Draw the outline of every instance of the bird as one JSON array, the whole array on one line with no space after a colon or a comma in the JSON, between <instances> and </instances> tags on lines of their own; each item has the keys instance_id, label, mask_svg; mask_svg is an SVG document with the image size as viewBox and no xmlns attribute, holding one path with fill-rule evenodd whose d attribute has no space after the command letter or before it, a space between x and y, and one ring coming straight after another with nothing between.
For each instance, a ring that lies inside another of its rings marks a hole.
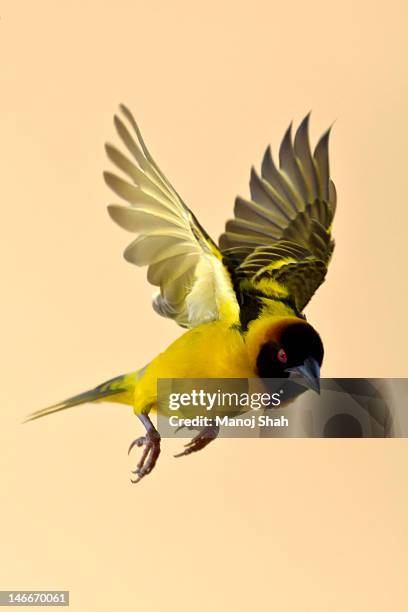
<instances>
[{"instance_id":1,"label":"bird","mask_svg":"<svg viewBox=\"0 0 408 612\"><path fill-rule=\"evenodd\" d=\"M184 329L183 333L151 362L139 369L113 378L92 389L29 415L26 420L34 420L84 403L113 402L130 406L145 428L145 433L130 444L129 453L135 446L143 449L131 482L138 482L153 470L161 451L161 437L150 417L157 410L157 381L163 378L290 378L295 375L301 377L307 387L319 393L324 349L320 335L307 320L304 310L317 289L324 282L334 247L332 228L337 198L335 186L330 176L328 147L331 127L325 131L312 151L309 136L310 113L306 115L292 138L292 123L286 131L279 147L279 163L275 164L270 145L263 156L260 173L252 166L249 183L250 197L236 197L233 218L227 221L218 243L212 239L154 160L144 140L134 115L122 104L113 121L122 147L105 144L107 156L116 170L104 172L105 183L120 200L107 206L112 221L135 236L124 252L125 261L147 268L147 279L156 289L151 302L156 313L172 320ZM178 456L189 455L202 449L218 436L218 430L214 425L201 429Z\"/></svg>"}]
</instances>

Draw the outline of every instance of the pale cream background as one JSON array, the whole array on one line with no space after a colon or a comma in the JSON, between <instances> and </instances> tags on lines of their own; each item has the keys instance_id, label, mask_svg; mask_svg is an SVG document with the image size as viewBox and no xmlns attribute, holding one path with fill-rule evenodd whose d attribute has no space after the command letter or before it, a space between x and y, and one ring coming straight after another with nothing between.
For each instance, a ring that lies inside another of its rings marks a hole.
<instances>
[{"instance_id":1,"label":"pale cream background","mask_svg":"<svg viewBox=\"0 0 408 612\"><path fill-rule=\"evenodd\" d=\"M100 176L106 165L102 142L114 139L112 115L121 100L131 106L158 161L215 238L231 213L235 193L246 195L250 164L258 164L268 141L276 147L290 119L297 121L311 108L314 139L335 119L331 148L332 170L340 194L335 229L337 246L328 279L306 312L326 341L325 376L407 376L406 190L407 86L406 6L402 1L220 2L1 2L0 36L2 256L1 513L1 589L69 589L74 612L225 610L402 612L408 608L405 575L407 556L407 444L405 440L307 440L219 441L200 455L173 460L174 445L166 445L155 473L135 488L127 479L136 457L126 458L127 445L142 429L127 409L113 406L87 407L24 426L19 423L25 414L148 361L180 332L175 325L152 314L145 273L125 263L120 256L130 237L111 223L104 208L111 197Z\"/></svg>"}]
</instances>

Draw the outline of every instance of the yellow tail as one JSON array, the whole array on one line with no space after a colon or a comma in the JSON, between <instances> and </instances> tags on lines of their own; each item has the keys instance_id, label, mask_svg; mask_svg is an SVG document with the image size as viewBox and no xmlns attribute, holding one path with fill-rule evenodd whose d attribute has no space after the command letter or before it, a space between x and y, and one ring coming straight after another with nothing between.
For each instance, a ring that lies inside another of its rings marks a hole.
<instances>
[{"instance_id":1,"label":"yellow tail","mask_svg":"<svg viewBox=\"0 0 408 612\"><path fill-rule=\"evenodd\" d=\"M24 422L31 421L72 407L89 402L108 401L133 405L133 395L136 383L138 379L140 370L129 374L122 375L109 380L99 385L93 389L77 395L59 403L32 413L26 418Z\"/></svg>"}]
</instances>

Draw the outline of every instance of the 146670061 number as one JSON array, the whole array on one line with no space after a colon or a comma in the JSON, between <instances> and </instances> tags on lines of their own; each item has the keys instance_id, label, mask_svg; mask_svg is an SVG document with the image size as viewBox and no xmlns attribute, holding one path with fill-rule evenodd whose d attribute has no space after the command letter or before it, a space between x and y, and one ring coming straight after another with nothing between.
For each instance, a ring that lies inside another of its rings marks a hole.
<instances>
[{"instance_id":1,"label":"146670061 number","mask_svg":"<svg viewBox=\"0 0 408 612\"><path fill-rule=\"evenodd\" d=\"M69 606L69 591L0 591L0 606Z\"/></svg>"}]
</instances>

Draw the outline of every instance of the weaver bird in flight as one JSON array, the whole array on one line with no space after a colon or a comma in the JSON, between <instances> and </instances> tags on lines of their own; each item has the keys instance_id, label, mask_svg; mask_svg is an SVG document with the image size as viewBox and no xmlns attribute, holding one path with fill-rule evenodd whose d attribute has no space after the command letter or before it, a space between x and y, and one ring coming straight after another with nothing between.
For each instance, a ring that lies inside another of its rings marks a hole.
<instances>
[{"instance_id":1,"label":"weaver bird in flight","mask_svg":"<svg viewBox=\"0 0 408 612\"><path fill-rule=\"evenodd\" d=\"M115 116L114 122L125 153L110 144L106 145L106 154L123 176L105 172L105 181L115 194L128 204L115 203L108 206L109 215L118 225L136 235L124 252L124 259L139 266L147 266L147 280L159 289L153 298L153 308L159 315L172 319L187 331L142 369L119 376L75 397L30 415L31 420L87 402L112 401L130 405L146 429L145 435L136 439L131 445L144 448L135 472L135 483L152 471L160 452L160 436L148 415L157 408L157 382L159 378L287 378L293 372L301 376L310 388L319 391L320 368L323 358L323 345L317 332L306 320L303 310L325 277L334 246L331 230L336 204L336 191L329 174L328 146L329 130L323 135L312 153L308 133L309 115L303 120L292 141L291 126L286 132L279 149L279 167L275 165L269 146L263 158L260 175L252 168L250 179L250 198L236 197L233 219L228 221L218 243L213 241L155 162L144 141L134 117L126 107L120 106L121 116ZM192 439L181 454L186 455L201 449L217 436L217 427L207 427Z\"/></svg>"}]
</instances>

